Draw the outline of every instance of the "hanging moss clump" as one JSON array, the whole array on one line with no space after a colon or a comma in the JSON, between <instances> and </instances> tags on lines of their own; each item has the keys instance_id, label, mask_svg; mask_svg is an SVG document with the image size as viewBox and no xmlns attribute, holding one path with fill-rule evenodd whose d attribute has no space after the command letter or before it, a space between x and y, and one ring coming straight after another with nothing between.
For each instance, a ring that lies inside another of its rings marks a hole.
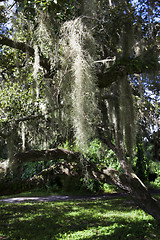
<instances>
[{"instance_id":1,"label":"hanging moss clump","mask_svg":"<svg viewBox=\"0 0 160 240\"><path fill-rule=\"evenodd\" d=\"M129 81L127 77L123 77L120 82L120 122L124 145L124 149L126 149L126 152L127 154L130 158L131 159L133 158L135 143L136 143L135 134L135 117L133 100L131 87Z\"/></svg>"},{"instance_id":2,"label":"hanging moss clump","mask_svg":"<svg viewBox=\"0 0 160 240\"><path fill-rule=\"evenodd\" d=\"M129 81L127 77L124 77L119 80L119 82L113 84L110 88L106 93L111 96L106 100L107 111L108 115L108 128L109 128L113 138L115 139L116 145L121 153L121 157L123 160L126 156L129 157L131 161L132 160L134 155L135 143L136 142L135 137L135 120L134 105L131 87Z\"/></svg>"},{"instance_id":3,"label":"hanging moss clump","mask_svg":"<svg viewBox=\"0 0 160 240\"><path fill-rule=\"evenodd\" d=\"M94 40L87 27L85 26L80 18L76 19L77 20L67 22L62 26L61 31L61 36L60 45L62 49L61 61L62 67L66 73L62 81L62 85L61 90L63 93L65 103L70 106L70 117L72 121L77 146L79 151L86 154L89 140L94 134L94 126L97 119L96 115L97 111L97 105L95 96L96 88L96 78L93 65L93 58L94 54L95 44Z\"/></svg>"}]
</instances>

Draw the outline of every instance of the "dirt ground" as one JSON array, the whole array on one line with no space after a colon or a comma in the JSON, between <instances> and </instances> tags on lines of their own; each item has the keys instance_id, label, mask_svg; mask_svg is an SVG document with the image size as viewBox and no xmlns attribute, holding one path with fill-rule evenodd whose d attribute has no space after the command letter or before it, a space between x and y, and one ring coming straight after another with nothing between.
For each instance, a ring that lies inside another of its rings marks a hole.
<instances>
[{"instance_id":1,"label":"dirt ground","mask_svg":"<svg viewBox=\"0 0 160 240\"><path fill-rule=\"evenodd\" d=\"M53 195L45 197L13 197L4 199L0 199L0 202L7 203L20 203L25 201L29 202L31 201L48 202L61 201L78 200L93 200L104 199L117 198L121 198L127 196L127 194L125 193L109 193L101 195L83 196L78 196L60 195Z\"/></svg>"}]
</instances>

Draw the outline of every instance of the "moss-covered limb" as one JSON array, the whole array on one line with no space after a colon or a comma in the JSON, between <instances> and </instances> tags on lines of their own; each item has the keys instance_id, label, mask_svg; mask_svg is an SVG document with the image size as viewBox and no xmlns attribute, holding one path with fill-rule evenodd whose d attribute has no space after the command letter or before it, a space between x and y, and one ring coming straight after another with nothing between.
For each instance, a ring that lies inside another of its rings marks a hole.
<instances>
[{"instance_id":1,"label":"moss-covered limb","mask_svg":"<svg viewBox=\"0 0 160 240\"><path fill-rule=\"evenodd\" d=\"M147 213L151 215L159 222L160 222L160 206L158 202L153 198L151 196L144 184L141 181L134 173L130 174L126 174L110 168L105 168L99 169L95 164L89 163L87 167L88 167L88 171L91 178L95 179L102 182L112 184L116 186L126 192L130 194L131 197L137 205ZM29 181L31 185L36 184L44 184L47 180L48 179L58 175L72 177L83 177L83 171L78 166L77 168L77 164L63 162L44 170L36 176L29 180Z\"/></svg>"},{"instance_id":2,"label":"moss-covered limb","mask_svg":"<svg viewBox=\"0 0 160 240\"><path fill-rule=\"evenodd\" d=\"M136 204L147 213L151 215L160 223L160 206L159 202L152 197L147 189L138 177L134 174L133 174L129 176L128 175L120 176L121 181L128 184L130 188L131 189L130 194Z\"/></svg>"},{"instance_id":3,"label":"moss-covered limb","mask_svg":"<svg viewBox=\"0 0 160 240\"><path fill-rule=\"evenodd\" d=\"M28 187L32 186L30 187L44 186L48 183L53 181L55 179L65 178L67 182L68 177L74 180L75 179L79 179L83 177L82 170L77 163L72 163L64 162L64 161L53 165L48 168L43 170L39 173L31 178L25 181L25 182Z\"/></svg>"},{"instance_id":4,"label":"moss-covered limb","mask_svg":"<svg viewBox=\"0 0 160 240\"><path fill-rule=\"evenodd\" d=\"M73 176L73 177L78 175L82 177L82 173L81 173L82 171L77 163L73 163L65 162L64 161L53 165L48 168L43 170L39 173L38 174L37 176L44 176L42 177L47 178L49 176L65 175L69 176Z\"/></svg>"},{"instance_id":5,"label":"moss-covered limb","mask_svg":"<svg viewBox=\"0 0 160 240\"><path fill-rule=\"evenodd\" d=\"M11 39L7 37L2 34L0 34L0 44L3 45L20 50L25 53L27 52L30 56L34 56L34 48L32 48L32 47L28 45L23 42L19 42ZM43 57L45 56L40 56L40 65L49 72L50 72L51 67L50 66L49 60L45 58Z\"/></svg>"},{"instance_id":6,"label":"moss-covered limb","mask_svg":"<svg viewBox=\"0 0 160 240\"><path fill-rule=\"evenodd\" d=\"M114 65L113 65L105 71L101 70L101 67L99 68L100 63L96 63L97 71L97 84L99 88L105 88L111 86L112 83L120 79L122 76L136 73L138 74L146 72L152 72L160 69L160 65L157 58L159 51L160 50L156 47L152 47L154 48L149 49L144 53L140 56L136 58L120 59L116 61ZM0 34L0 45L4 45L20 50L24 52L28 52L30 56L34 56L34 49L30 46L22 42L18 42L7 37L2 34ZM47 72L46 77L50 76L51 72L50 70L51 68L49 59L47 59L42 56L40 56L40 64ZM53 76L54 72L52 72Z\"/></svg>"},{"instance_id":7,"label":"moss-covered limb","mask_svg":"<svg viewBox=\"0 0 160 240\"><path fill-rule=\"evenodd\" d=\"M83 177L83 174L82 165L74 162L70 163L68 159L68 163L67 161L60 161L54 164L48 168L44 169L40 172L32 177L26 180L21 180L20 176L10 181L7 177L2 178L0 181L0 195L4 195L9 194L25 191L39 187L44 187L49 184L55 181L53 180L56 179L66 179L66 182L68 178L69 178L73 180L79 179ZM17 175L19 170L19 169L20 165L16 171L17 171ZM1 167L0 165L0 170L2 170Z\"/></svg>"},{"instance_id":8,"label":"moss-covered limb","mask_svg":"<svg viewBox=\"0 0 160 240\"><path fill-rule=\"evenodd\" d=\"M141 56L135 58L121 59L117 61L115 61L114 65L107 69L108 70L103 72L99 71L97 74L98 78L98 82L97 83L99 88L105 88L110 87L113 82L115 82L123 77L127 75L137 74L146 73L151 73L155 71L159 71L160 69L160 65L158 61L158 54L156 54L160 51L158 49L152 48L147 51Z\"/></svg>"},{"instance_id":9,"label":"moss-covered limb","mask_svg":"<svg viewBox=\"0 0 160 240\"><path fill-rule=\"evenodd\" d=\"M51 167L42 171L37 175L44 175L44 176L51 173L54 175L65 174L74 176L74 174L77 174L75 169L79 169L78 174L82 176L83 174L82 167L80 163L80 155L79 153L63 149L57 149L44 150L38 151L39 150L34 150L22 153L16 154L15 157L16 161L20 164L21 162L21 164L28 161L38 161L42 160L46 161L53 160L64 159L65 161L58 163ZM108 168L102 168L100 171L98 166L97 165L90 162L87 162L87 169L89 173L91 178L94 178L98 180L112 184L114 184L120 188L131 193L135 192L134 191L136 186L135 181L137 182L141 189L142 186L146 189L145 187L138 178L133 172L129 174L123 173L120 172L114 169ZM132 182L134 183L132 187Z\"/></svg>"}]
</instances>

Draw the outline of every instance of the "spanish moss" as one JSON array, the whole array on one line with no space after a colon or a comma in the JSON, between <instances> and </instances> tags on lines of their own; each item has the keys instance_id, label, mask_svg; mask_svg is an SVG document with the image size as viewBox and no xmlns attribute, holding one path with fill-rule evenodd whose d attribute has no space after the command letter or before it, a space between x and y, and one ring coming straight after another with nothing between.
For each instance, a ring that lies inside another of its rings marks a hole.
<instances>
[{"instance_id":1,"label":"spanish moss","mask_svg":"<svg viewBox=\"0 0 160 240\"><path fill-rule=\"evenodd\" d=\"M65 79L65 75L62 83L63 87L63 91L67 89L67 103L71 104L71 117L73 125L76 142L79 150L83 153L87 152L88 143L94 132L94 124L96 120L95 114L97 110L97 106L95 98L96 84L96 79L93 66L93 60L92 56L94 55L95 44L92 36L89 31L86 27L82 22L80 18L76 19L77 20L66 22L61 29L62 34L60 43L63 48L63 54L61 59L62 65L65 70L67 67L70 74L70 84L68 87L67 74Z\"/></svg>"},{"instance_id":2,"label":"spanish moss","mask_svg":"<svg viewBox=\"0 0 160 240\"><path fill-rule=\"evenodd\" d=\"M120 82L120 119L121 127L123 135L123 140L125 145L124 149L126 149L127 153L127 155L131 158L133 157L133 153L135 145L135 118L133 101L131 88L130 85L129 80L127 77L123 77Z\"/></svg>"}]
</instances>

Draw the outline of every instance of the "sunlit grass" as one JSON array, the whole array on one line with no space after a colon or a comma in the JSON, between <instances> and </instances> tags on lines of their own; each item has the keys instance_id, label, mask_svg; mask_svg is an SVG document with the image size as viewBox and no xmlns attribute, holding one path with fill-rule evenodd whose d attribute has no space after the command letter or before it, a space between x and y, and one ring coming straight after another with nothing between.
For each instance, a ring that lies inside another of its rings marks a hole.
<instances>
[{"instance_id":1,"label":"sunlit grass","mask_svg":"<svg viewBox=\"0 0 160 240\"><path fill-rule=\"evenodd\" d=\"M155 220L150 216L146 214L135 206L129 199L124 198L122 199L116 199L88 201L51 202L37 203L39 202L14 204L2 203L0 205L1 209L0 218L0 234L4 239L17 240L58 240L67 239L71 240L86 239L97 239L101 240L105 239L110 240L127 239L160 240L160 230Z\"/></svg>"}]
</instances>

